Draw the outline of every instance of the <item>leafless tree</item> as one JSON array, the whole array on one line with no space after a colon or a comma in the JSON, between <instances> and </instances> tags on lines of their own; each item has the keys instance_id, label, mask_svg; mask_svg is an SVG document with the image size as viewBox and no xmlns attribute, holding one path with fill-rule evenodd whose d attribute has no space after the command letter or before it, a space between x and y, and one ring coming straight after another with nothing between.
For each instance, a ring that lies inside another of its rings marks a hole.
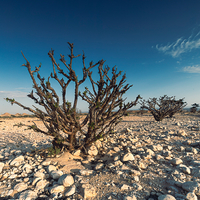
<instances>
[{"instance_id":1,"label":"leafless tree","mask_svg":"<svg viewBox=\"0 0 200 200\"><path fill-rule=\"evenodd\" d=\"M61 54L60 60L66 68L67 72L60 68L60 66L54 58L54 50L50 50L48 54L51 59L53 67L53 71L45 83L45 78L41 77L39 73L41 64L32 71L29 61L26 58L22 52L22 54L27 63L22 65L27 68L33 83L33 87L36 91L35 93L33 91L27 96L30 98L37 104L43 107L45 111L34 106L35 109L29 108L14 100L15 99L5 98L12 104L16 104L33 113L38 118L42 120L48 131L41 130L36 124L28 127L36 131L54 137L53 144L53 148L66 149L70 151L77 149L85 149L95 141L111 133L116 125L120 122L121 117L125 115L128 109L136 105L140 96L138 95L135 101L125 103L125 99L121 97L133 86L128 84L124 85L126 81L126 75L124 74L119 82L117 82L117 78L121 75L121 71L117 72L117 67L112 67L112 77L107 76L110 69L108 66L103 67L105 61L101 60L96 63L90 62L88 67L86 67L85 60L85 55L83 52L82 59L83 66L82 71L82 79L79 80L77 75L72 67L73 59L81 56L80 54L76 56L73 53L74 43L68 43L70 51L69 58L69 65L65 59L65 56ZM78 97L80 97L89 104L89 111L84 119L80 120L79 114L77 111L77 107ZM75 88L73 106L66 98L66 90L70 83L74 83ZM60 98L55 90L50 83L50 78L55 79L60 86L62 91L62 97ZM91 92L86 86L84 92L79 92L79 86L84 83L88 76L91 84ZM98 66L99 80L95 82L92 77L92 73L91 69ZM37 73L37 77L40 81L40 85L36 83L35 73ZM83 131L84 127L87 127L87 132ZM61 78L58 77L58 72L63 77ZM67 137L62 136L64 132Z\"/></svg>"},{"instance_id":2,"label":"leafless tree","mask_svg":"<svg viewBox=\"0 0 200 200\"><path fill-rule=\"evenodd\" d=\"M195 103L191 105L193 106L190 108L190 112L195 113L197 112L197 108L199 107L199 104Z\"/></svg>"},{"instance_id":3,"label":"leafless tree","mask_svg":"<svg viewBox=\"0 0 200 200\"><path fill-rule=\"evenodd\" d=\"M161 121L167 116L171 118L174 114L181 111L183 107L187 106L186 105L186 102L183 102L183 99L175 100L175 97L168 97L167 95L163 95L165 96L158 98L160 99L155 98L151 98L148 100L147 101L143 100L140 101L141 107L141 108L149 110L154 117L156 121Z\"/></svg>"}]
</instances>

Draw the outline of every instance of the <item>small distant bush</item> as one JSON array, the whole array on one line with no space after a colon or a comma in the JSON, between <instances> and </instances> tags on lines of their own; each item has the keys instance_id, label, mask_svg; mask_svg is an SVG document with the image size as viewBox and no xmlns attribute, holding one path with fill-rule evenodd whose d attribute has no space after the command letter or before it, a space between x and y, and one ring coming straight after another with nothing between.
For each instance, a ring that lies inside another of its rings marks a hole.
<instances>
[{"instance_id":1,"label":"small distant bush","mask_svg":"<svg viewBox=\"0 0 200 200\"><path fill-rule=\"evenodd\" d=\"M145 112L146 114L146 110L142 107L141 106L138 112L140 115L144 115Z\"/></svg>"},{"instance_id":2,"label":"small distant bush","mask_svg":"<svg viewBox=\"0 0 200 200\"><path fill-rule=\"evenodd\" d=\"M20 122L21 123L15 124L12 126L16 126L21 127L26 125L24 124Z\"/></svg>"},{"instance_id":3,"label":"small distant bush","mask_svg":"<svg viewBox=\"0 0 200 200\"><path fill-rule=\"evenodd\" d=\"M169 117L172 118L175 113L182 111L183 107L187 106L186 102L183 102L184 99L175 100L175 97L168 97L167 95L163 95L165 96L158 98L160 99L154 98L149 98L149 100L142 100L140 101L141 109L147 109L153 116L156 121L162 121L165 117Z\"/></svg>"},{"instance_id":4,"label":"small distant bush","mask_svg":"<svg viewBox=\"0 0 200 200\"><path fill-rule=\"evenodd\" d=\"M195 103L191 105L193 106L190 108L190 112L192 113L196 113L199 106L200 105Z\"/></svg>"},{"instance_id":5,"label":"small distant bush","mask_svg":"<svg viewBox=\"0 0 200 200\"><path fill-rule=\"evenodd\" d=\"M43 122L48 131L41 130L36 124L27 127L33 130L54 137L53 143L53 149L50 149L51 153L57 153L63 149L71 151L75 149L85 149L97 140L104 137L108 134L113 133L114 128L120 121L121 117L125 115L129 109L136 105L140 96L139 96L132 102L125 103L124 95L133 85L125 84L127 75L123 74L120 80L117 79L122 75L122 71L118 72L116 67L112 67L111 76L110 78L109 73L110 68L104 65L105 61L101 60L96 63L90 62L88 67L86 67L84 52L82 58L83 67L82 70L82 78L79 78L72 66L74 59L80 56L80 54L76 56L73 53L74 46L72 43L68 43L70 48L69 63L65 60L65 56L61 54L60 61L64 64L65 70L61 69L54 57L54 50L50 50L48 54L52 62L53 70L47 80L39 75L41 64L33 70L29 62L26 58L22 52L22 54L27 64L23 64L27 69L33 83L33 88L35 92L32 90L28 97L32 99L35 103L44 108L44 110L38 108L34 106L35 109L27 107L21 104L14 99L6 98L7 101L11 103L11 105L16 104L32 113ZM79 98L88 103L89 107L89 111L86 115L82 115L82 119L80 120L81 111L77 109L77 104ZM72 82L74 85L74 101L69 103L66 98L67 88ZM62 93L60 98L50 82L53 78L60 86ZM98 66L99 79L96 82L92 77L92 73L91 69ZM84 83L87 78L89 78L91 90L86 86L84 91L79 91L79 87ZM40 83L39 85L36 81L36 76ZM84 127L88 127L85 130Z\"/></svg>"}]
</instances>

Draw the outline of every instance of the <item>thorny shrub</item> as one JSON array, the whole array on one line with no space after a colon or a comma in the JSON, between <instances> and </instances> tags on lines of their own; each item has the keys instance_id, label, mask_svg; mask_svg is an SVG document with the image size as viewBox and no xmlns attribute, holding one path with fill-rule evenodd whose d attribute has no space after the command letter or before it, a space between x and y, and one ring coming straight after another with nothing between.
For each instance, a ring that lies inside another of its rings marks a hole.
<instances>
[{"instance_id":1,"label":"thorny shrub","mask_svg":"<svg viewBox=\"0 0 200 200\"><path fill-rule=\"evenodd\" d=\"M191 105L193 106L190 108L190 112L195 113L197 112L199 105L200 104L195 103Z\"/></svg>"},{"instance_id":2,"label":"thorny shrub","mask_svg":"<svg viewBox=\"0 0 200 200\"><path fill-rule=\"evenodd\" d=\"M82 60L83 65L82 72L83 74L82 79L78 79L78 76L72 68L73 59L79 57L80 55L75 56L73 53L74 44L68 42L70 51L69 58L69 63L68 65L64 55L60 54L60 60L68 70L64 71L59 65L54 58L54 50L51 49L48 54L51 59L53 67L53 72L45 82L45 78L41 77L39 73L41 66L41 64L33 70L31 69L31 65L22 52L23 57L26 61L26 64L21 65L26 67L33 82L33 87L36 91L35 93L33 91L27 96L30 98L37 104L43 107L45 111L34 106L35 109L30 108L23 105L13 99L7 98L5 99L12 104L16 104L25 109L31 112L42 121L47 129L47 131L41 130L36 124L27 127L33 130L54 137L53 143L53 148L52 152L58 152L58 149L62 150L69 150L70 152L76 149L84 150L87 154L87 147L97 140L104 137L108 134L113 133L114 127L119 123L122 116L126 115L128 109L136 105L140 96L138 95L135 101L125 103L125 99L121 97L133 86L128 84L124 85L126 81L126 74L123 75L120 81L116 79L121 75L121 71L117 72L117 67L112 67L112 77L107 76L110 69L108 66L103 67L105 61L101 60L96 63L90 62L87 68L85 64L85 55L83 51ZM89 104L89 110L86 116L80 119L80 115L77 109L78 97L80 97ZM67 101L66 96L66 89L70 83L74 83L74 89L75 87L73 106L72 103ZM50 83L50 78L55 79L60 86L62 91L62 97L59 97L57 93ZM79 90L79 86L84 83L88 76L91 84L91 91L85 86L85 91L81 92ZM99 80L95 82L92 77L92 73L91 69L98 66ZM36 83L35 73L37 73L37 77L40 81L40 85ZM59 79L57 72L63 77Z\"/></svg>"},{"instance_id":3,"label":"thorny shrub","mask_svg":"<svg viewBox=\"0 0 200 200\"><path fill-rule=\"evenodd\" d=\"M183 99L175 100L175 97L168 97L167 95L163 95L165 96L158 98L160 99L154 98L149 98L149 100L144 100L144 99L139 102L141 106L141 109L147 109L153 116L156 121L162 121L165 117L169 116L168 117L172 118L175 113L179 112L187 105L186 102L183 102Z\"/></svg>"}]
</instances>

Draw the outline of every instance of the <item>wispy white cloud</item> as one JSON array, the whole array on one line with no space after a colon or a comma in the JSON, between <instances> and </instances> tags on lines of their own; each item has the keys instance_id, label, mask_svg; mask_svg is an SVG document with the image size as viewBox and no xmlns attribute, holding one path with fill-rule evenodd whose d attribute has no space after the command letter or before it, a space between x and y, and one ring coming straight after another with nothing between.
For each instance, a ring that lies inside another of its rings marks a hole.
<instances>
[{"instance_id":1,"label":"wispy white cloud","mask_svg":"<svg viewBox=\"0 0 200 200\"><path fill-rule=\"evenodd\" d=\"M196 65L194 66L188 66L183 68L183 72L190 73L200 73L200 65Z\"/></svg>"},{"instance_id":2,"label":"wispy white cloud","mask_svg":"<svg viewBox=\"0 0 200 200\"><path fill-rule=\"evenodd\" d=\"M0 91L0 97L3 98L8 98L6 97L11 98L16 98L23 97L27 97L28 93L19 91Z\"/></svg>"},{"instance_id":3,"label":"wispy white cloud","mask_svg":"<svg viewBox=\"0 0 200 200\"><path fill-rule=\"evenodd\" d=\"M197 37L200 35L200 32L198 32L195 36L191 35L188 39L184 39L183 37L177 39L175 42L167 44L168 45L162 46L164 45L158 45L157 43L156 48L157 50L166 54L170 55L175 58L175 57L179 57L181 54L189 52L193 50L193 49L197 49L200 48L200 38Z\"/></svg>"},{"instance_id":4,"label":"wispy white cloud","mask_svg":"<svg viewBox=\"0 0 200 200\"><path fill-rule=\"evenodd\" d=\"M159 61L156 61L156 63L160 63L164 61L166 59L163 59Z\"/></svg>"}]
</instances>

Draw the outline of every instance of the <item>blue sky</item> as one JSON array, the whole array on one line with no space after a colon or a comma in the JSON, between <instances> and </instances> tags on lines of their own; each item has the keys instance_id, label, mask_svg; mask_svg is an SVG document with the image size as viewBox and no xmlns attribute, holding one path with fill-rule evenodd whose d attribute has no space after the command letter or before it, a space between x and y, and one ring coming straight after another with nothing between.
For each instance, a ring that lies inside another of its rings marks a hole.
<instances>
[{"instance_id":1,"label":"blue sky","mask_svg":"<svg viewBox=\"0 0 200 200\"><path fill-rule=\"evenodd\" d=\"M47 78L52 71L52 66L51 61L47 54L51 48L55 50L54 52L55 58L62 68L65 69L59 60L61 54L65 55L69 54L68 42L74 43L74 54L80 54L84 50L86 57L87 66L91 60L97 62L102 59L106 60L106 64L111 68L116 65L118 69L126 72L127 78L127 83L134 85L125 95L128 101L133 101L139 93L145 99L166 95L171 96L176 96L177 99L184 98L184 96L189 108L193 103L200 103L200 14L199 10L200 4L200 0L161 0L114 0L64 0L28 0L8 0L0 2L0 114L7 112L12 114L28 112L16 105L12 106L3 99L7 97L13 98L19 102L27 106L33 106L33 101L26 96L32 91L32 83L30 77L26 68L21 66L25 61L20 51L22 51L30 63L33 69L42 62L40 76ZM81 57L75 61L73 67L81 77L82 62ZM73 101L73 86L70 86L67 95L68 100ZM88 106L80 98L79 107L82 111L86 111ZM61 90L55 83L55 88L59 91ZM94 79L98 77L94 74Z\"/></svg>"}]
</instances>

